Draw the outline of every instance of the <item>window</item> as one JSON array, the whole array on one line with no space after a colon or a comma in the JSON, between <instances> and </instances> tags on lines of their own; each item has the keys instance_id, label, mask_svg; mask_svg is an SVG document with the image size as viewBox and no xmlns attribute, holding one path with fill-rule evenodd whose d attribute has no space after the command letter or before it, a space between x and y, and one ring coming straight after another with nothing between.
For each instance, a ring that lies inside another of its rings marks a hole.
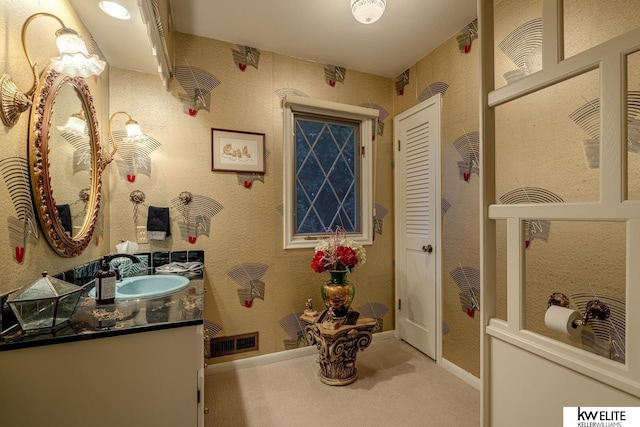
<instances>
[{"instance_id":1,"label":"window","mask_svg":"<svg viewBox=\"0 0 640 427\"><path fill-rule=\"evenodd\" d=\"M284 99L284 153L285 157L284 220L284 249L314 247L318 238L328 229L334 230L338 226L343 227L351 238L363 244L371 244L373 233L372 168L372 145L374 122L379 112L374 109L290 96Z\"/></svg>"},{"instance_id":2,"label":"window","mask_svg":"<svg viewBox=\"0 0 640 427\"><path fill-rule=\"evenodd\" d=\"M294 221L294 234L317 234L319 230L334 229L340 225L349 233L360 231L360 222L357 209L360 192L356 185L360 176L360 146L355 141L360 141L359 122L338 120L327 117L294 114L295 189L293 202L295 210Z\"/></svg>"}]
</instances>

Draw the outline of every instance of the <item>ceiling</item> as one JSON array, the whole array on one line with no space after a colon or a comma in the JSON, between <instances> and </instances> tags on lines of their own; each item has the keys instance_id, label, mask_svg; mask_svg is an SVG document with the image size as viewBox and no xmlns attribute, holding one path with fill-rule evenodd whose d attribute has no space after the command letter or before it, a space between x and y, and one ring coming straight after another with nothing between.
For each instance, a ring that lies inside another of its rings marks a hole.
<instances>
[{"instance_id":1,"label":"ceiling","mask_svg":"<svg viewBox=\"0 0 640 427\"><path fill-rule=\"evenodd\" d=\"M368 25L360 24L351 16L349 0L165 0L170 2L174 31L257 48L262 50L387 77L394 78L451 37L457 34L476 17L476 0L387 0L386 12L378 22ZM151 73L157 72L158 66L153 55L145 25L141 18L137 0L117 0L131 11L135 17L128 21L119 21L104 14L98 7L99 0L69 0L98 45L111 66Z\"/></svg>"}]
</instances>

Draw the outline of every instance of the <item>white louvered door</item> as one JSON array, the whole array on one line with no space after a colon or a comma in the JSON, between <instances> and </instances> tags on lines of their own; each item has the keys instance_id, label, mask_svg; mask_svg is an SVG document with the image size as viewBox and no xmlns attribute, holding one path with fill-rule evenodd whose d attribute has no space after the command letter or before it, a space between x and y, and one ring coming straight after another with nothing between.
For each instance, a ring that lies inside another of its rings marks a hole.
<instances>
[{"instance_id":1,"label":"white louvered door","mask_svg":"<svg viewBox=\"0 0 640 427\"><path fill-rule=\"evenodd\" d=\"M400 114L394 119L395 159L395 183L396 201L395 206L396 228L396 292L398 299L396 306L396 328L398 336L433 359L437 359L437 343L440 335L436 325L440 324L438 312L440 249L440 193L439 184L440 154L440 110L441 96L439 94Z\"/></svg>"}]
</instances>

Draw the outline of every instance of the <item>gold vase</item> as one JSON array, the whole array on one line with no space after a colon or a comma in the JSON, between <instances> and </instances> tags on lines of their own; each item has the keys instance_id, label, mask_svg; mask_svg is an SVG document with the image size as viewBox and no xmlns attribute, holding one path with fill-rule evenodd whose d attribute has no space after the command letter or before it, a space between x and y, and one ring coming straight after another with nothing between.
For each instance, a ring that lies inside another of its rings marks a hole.
<instances>
[{"instance_id":1,"label":"gold vase","mask_svg":"<svg viewBox=\"0 0 640 427\"><path fill-rule=\"evenodd\" d=\"M339 271L329 270L330 275L330 279L323 284L321 288L321 293L323 301L327 309L333 308L333 318L343 318L347 313L355 296L355 286L347 280L347 270L343 270Z\"/></svg>"}]
</instances>

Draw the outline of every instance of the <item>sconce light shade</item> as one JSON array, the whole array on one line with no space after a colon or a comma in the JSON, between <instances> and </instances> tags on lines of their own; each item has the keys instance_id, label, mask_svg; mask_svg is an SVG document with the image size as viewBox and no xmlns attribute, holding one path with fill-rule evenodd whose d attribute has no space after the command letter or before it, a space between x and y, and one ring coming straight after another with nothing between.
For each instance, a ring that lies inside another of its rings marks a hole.
<instances>
[{"instance_id":1,"label":"sconce light shade","mask_svg":"<svg viewBox=\"0 0 640 427\"><path fill-rule=\"evenodd\" d=\"M60 56L51 58L52 67L57 71L65 75L72 77L81 77L86 78L94 75L98 75L104 70L106 63L98 58L97 55L89 55L86 45L76 31L68 28L62 28L56 32L57 37L56 42Z\"/></svg>"},{"instance_id":2,"label":"sconce light shade","mask_svg":"<svg viewBox=\"0 0 640 427\"><path fill-rule=\"evenodd\" d=\"M386 0L351 0L351 10L354 17L358 22L365 24L371 24L380 19L384 12L386 7Z\"/></svg>"},{"instance_id":3,"label":"sconce light shade","mask_svg":"<svg viewBox=\"0 0 640 427\"><path fill-rule=\"evenodd\" d=\"M57 126L57 129L61 132L68 133L78 137L85 135L86 123L84 116L82 112L71 115L64 126Z\"/></svg>"},{"instance_id":4,"label":"sconce light shade","mask_svg":"<svg viewBox=\"0 0 640 427\"><path fill-rule=\"evenodd\" d=\"M133 143L138 143L143 141L145 137L138 123L135 120L131 119L127 121L125 126L127 133L126 141Z\"/></svg>"}]
</instances>

